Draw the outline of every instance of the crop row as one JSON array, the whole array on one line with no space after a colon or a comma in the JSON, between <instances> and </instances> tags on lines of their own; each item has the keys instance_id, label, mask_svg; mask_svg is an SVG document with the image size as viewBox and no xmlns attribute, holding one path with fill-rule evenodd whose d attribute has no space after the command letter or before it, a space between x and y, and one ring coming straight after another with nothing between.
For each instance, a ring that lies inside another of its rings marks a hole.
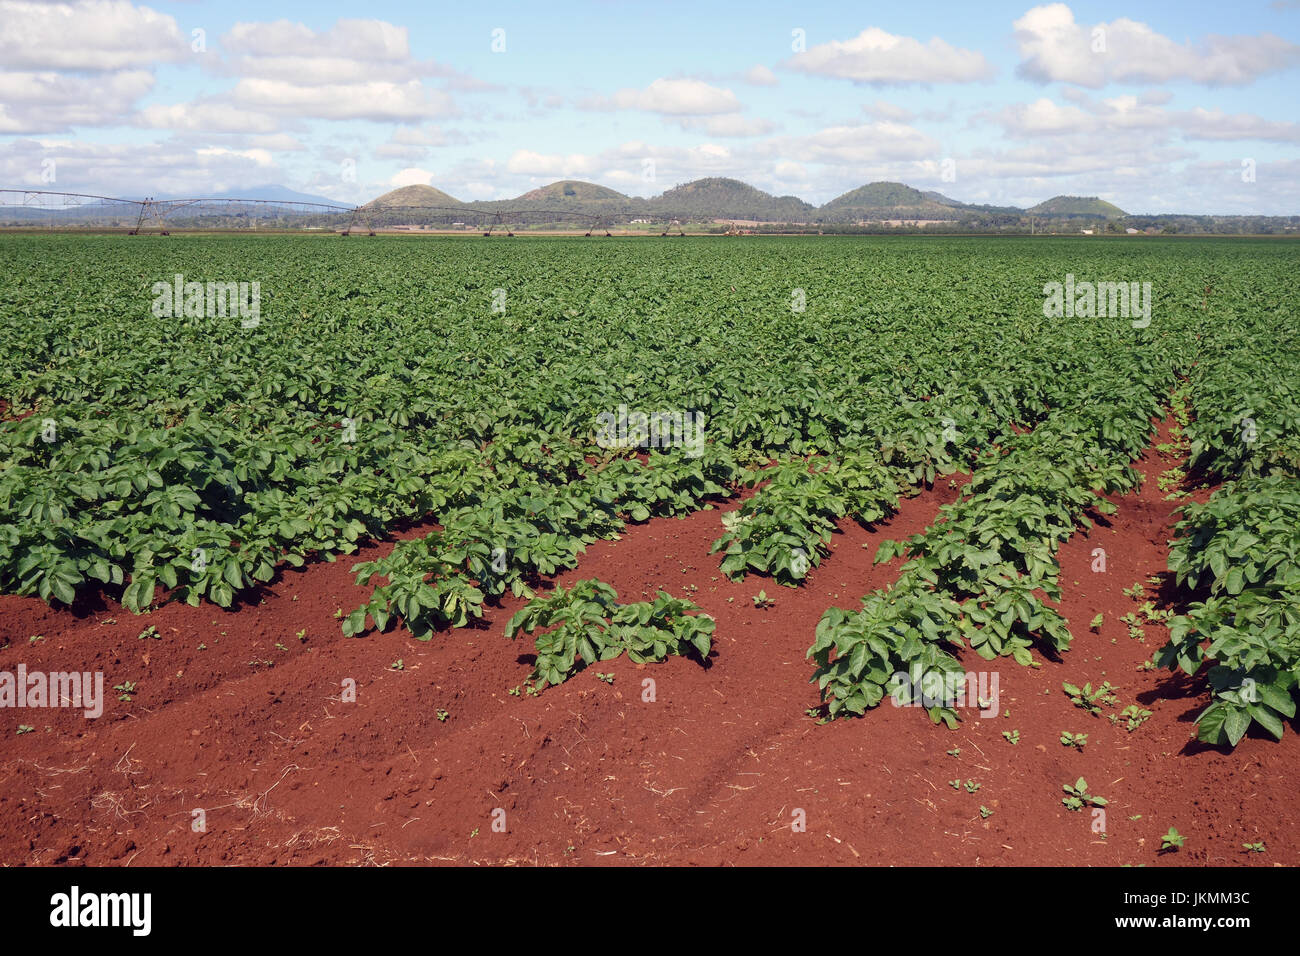
<instances>
[{"instance_id":1,"label":"crop row","mask_svg":"<svg viewBox=\"0 0 1300 956\"><path fill-rule=\"evenodd\" d=\"M858 612L830 608L819 621L809 654L830 715L859 714L881 702L898 673L907 674L916 687L930 675L955 675L962 671L951 650L968 646L985 659L1007 656L1028 665L1032 643L1043 639L1054 653L1068 649L1072 636L1063 618L1035 592L1059 600L1057 548L1081 524L1088 525L1087 511L1106 515L1115 509L1102 495L1136 488L1141 476L1128 464L1145 446L1173 371L1147 348L1112 349L1110 366L1098 365L1087 379L1076 380L1079 401L1074 407L1055 411L1032 431L1008 439L1003 447L985 452L958 502L942 507L936 523L904 543L885 542L875 560L908 555L893 586L867 594ZM938 704L929 708L932 719L954 722L953 709Z\"/></svg>"},{"instance_id":2,"label":"crop row","mask_svg":"<svg viewBox=\"0 0 1300 956\"><path fill-rule=\"evenodd\" d=\"M1295 690L1300 683L1300 358L1288 342L1266 332L1233 325L1215 337L1216 361L1199 364L1190 377L1195 417L1188 425L1191 469L1224 482L1205 503L1184 506L1168 564L1178 583L1200 597L1170 621L1170 640L1157 655L1158 664L1203 678L1212 693L1212 703L1197 716L1199 738L1204 742L1235 746L1254 723L1280 740L1287 720L1296 714ZM1294 324L1293 312L1282 325Z\"/></svg>"},{"instance_id":3,"label":"crop row","mask_svg":"<svg viewBox=\"0 0 1300 956\"><path fill-rule=\"evenodd\" d=\"M1122 266L1158 277L1151 328L1111 319L1065 322L1042 316L1042 284L1070 272L1102 274L1118 265L1111 252L1067 242L773 241L745 249L697 244L590 247L546 239L515 246L379 240L358 251L300 236L123 242L44 237L0 240L0 308L13 319L0 327L0 591L66 602L101 587L136 610L152 605L161 586L172 599L228 605L275 577L277 566L348 553L408 522L435 521L439 530L362 570L386 579L364 610L377 623L406 618L419 630L472 619L482 601L572 564L584 543L654 515L684 513L755 480L765 483L724 532L727 573L769 573L790 584L821 558L836 519L878 520L917 486L1016 446L1015 429L1041 430L1045 418L1101 399L1079 385L1116 349L1137 343L1162 365L1216 362L1199 338L1243 325L1202 306L1206 273L1230 271L1229 291L1250 315L1273 314L1285 300L1286 250L1265 244L1134 247ZM597 416L622 407L703 416L703 463L674 448L651 448L647 465L598 442ZM255 328L228 317L152 315L150 286L178 274L197 281L260 280L263 312Z\"/></svg>"},{"instance_id":4,"label":"crop row","mask_svg":"<svg viewBox=\"0 0 1300 956\"><path fill-rule=\"evenodd\" d=\"M387 557L354 566L358 584L368 584L376 577L387 578L374 592L369 602L351 613L342 624L345 635L364 631L367 616L381 632L400 619L415 636L427 640L438 625L460 627L482 614L484 600L507 592L530 596L537 579L575 566L587 543L617 534L627 520L642 521L654 516L678 515L697 510L706 501L727 496L740 469L729 454L711 446L698 458L653 454L644 464L638 458L616 458L583 467L583 478L563 486L534 483L507 488L489 487L440 517L441 528L423 537L400 542Z\"/></svg>"}]
</instances>

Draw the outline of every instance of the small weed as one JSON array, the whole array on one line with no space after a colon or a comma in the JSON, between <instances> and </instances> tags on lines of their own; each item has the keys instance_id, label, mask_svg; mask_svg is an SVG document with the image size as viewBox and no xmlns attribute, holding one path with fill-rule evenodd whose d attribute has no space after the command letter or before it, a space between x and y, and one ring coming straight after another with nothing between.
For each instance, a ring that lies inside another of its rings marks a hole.
<instances>
[{"instance_id":1,"label":"small weed","mask_svg":"<svg viewBox=\"0 0 1300 956\"><path fill-rule=\"evenodd\" d=\"M1085 806L1104 807L1107 803L1106 799L1088 793L1088 786L1084 777L1079 777L1074 785L1064 784L1063 789L1068 795L1061 800L1067 809L1074 811L1080 810Z\"/></svg>"},{"instance_id":2,"label":"small weed","mask_svg":"<svg viewBox=\"0 0 1300 956\"><path fill-rule=\"evenodd\" d=\"M1152 711L1139 708L1137 705L1130 705L1118 714L1109 715L1108 718L1114 726L1121 721L1125 721L1127 731L1131 733L1135 730L1152 715Z\"/></svg>"},{"instance_id":3,"label":"small weed","mask_svg":"<svg viewBox=\"0 0 1300 956\"><path fill-rule=\"evenodd\" d=\"M1101 712L1101 704L1112 706L1119 700L1115 694L1116 688L1106 681L1094 692L1089 681L1081 688L1064 681L1062 685L1064 691L1075 706L1088 711L1095 716L1099 716Z\"/></svg>"}]
</instances>

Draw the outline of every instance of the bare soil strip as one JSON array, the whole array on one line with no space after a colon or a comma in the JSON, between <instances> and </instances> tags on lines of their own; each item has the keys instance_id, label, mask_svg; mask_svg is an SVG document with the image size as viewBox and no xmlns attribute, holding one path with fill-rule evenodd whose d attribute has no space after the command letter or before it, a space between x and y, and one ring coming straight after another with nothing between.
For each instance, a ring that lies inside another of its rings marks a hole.
<instances>
[{"instance_id":1,"label":"bare soil strip","mask_svg":"<svg viewBox=\"0 0 1300 956\"><path fill-rule=\"evenodd\" d=\"M354 586L350 566L391 550L391 543L282 575L266 589L263 602L234 612L170 605L138 618L116 606L53 611L35 599L0 597L0 670L103 670L108 702L99 721L68 710L0 711L0 863L17 864L619 863L776 864L1293 864L1300 861L1294 790L1300 743L1249 737L1231 754L1196 744L1193 720L1208 698L1191 680L1137 668L1165 639L1164 627L1147 625L1142 643L1118 619L1140 604L1121 590L1164 570L1175 502L1164 499L1155 477L1173 465L1150 450L1138 464L1148 480L1108 519L1061 548L1063 612L1076 638L1065 658L1033 669L965 654L967 669L999 672L1001 717L982 719L970 709L956 732L932 725L923 711L884 705L861 718L820 725L805 713L819 702L805 654L819 616L828 606L856 607L860 596L893 580L899 562L872 567L878 543L922 531L960 486L943 479L874 530L844 520L830 555L797 590L755 576L737 585L725 579L708 547L722 532L719 508L630 527L619 541L596 543L558 585L594 576L611 583L625 602L652 597L657 589L691 598L718 621L708 667L684 658L642 667L621 659L591 668L537 697L510 694L531 672L531 643L504 640L504 622L522 603L509 599L474 628L447 631L425 645L398 631L345 640L335 614L359 606L368 590ZM1153 714L1133 732L1071 706L1060 684L1106 681L1119 686L1119 709L1135 702ZM1065 809L1061 787L1081 777L1108 802L1102 837L1090 812ZM1189 839L1179 853L1158 855L1160 837L1172 824ZM1060 745L1061 730L1089 734L1083 752ZM107 690L128 680L137 686L128 703ZM1091 571L1098 546L1106 550L1106 573ZM356 702L341 699L345 678L357 682ZM1266 854L1247 854L1241 844L1265 840ZM496 810L504 811L505 833L493 829ZM1087 624L1099 611L1105 618L1097 634ZM755 607L760 589L777 602Z\"/></svg>"}]
</instances>

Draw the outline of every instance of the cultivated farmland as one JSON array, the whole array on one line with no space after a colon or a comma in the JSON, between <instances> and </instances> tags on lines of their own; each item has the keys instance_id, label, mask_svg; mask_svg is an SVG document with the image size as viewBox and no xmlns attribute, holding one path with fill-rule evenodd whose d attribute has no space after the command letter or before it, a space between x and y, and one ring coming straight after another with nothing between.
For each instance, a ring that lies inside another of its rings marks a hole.
<instances>
[{"instance_id":1,"label":"cultivated farmland","mask_svg":"<svg viewBox=\"0 0 1300 956\"><path fill-rule=\"evenodd\" d=\"M102 672L103 716L65 707L0 711L0 863L610 862L615 863L1297 863L1295 688L1300 672L1300 353L1295 285L1300 247L1290 241L798 238L662 240L52 236L0 238L0 672ZM1186 843L1160 850L1170 826Z\"/></svg>"}]
</instances>

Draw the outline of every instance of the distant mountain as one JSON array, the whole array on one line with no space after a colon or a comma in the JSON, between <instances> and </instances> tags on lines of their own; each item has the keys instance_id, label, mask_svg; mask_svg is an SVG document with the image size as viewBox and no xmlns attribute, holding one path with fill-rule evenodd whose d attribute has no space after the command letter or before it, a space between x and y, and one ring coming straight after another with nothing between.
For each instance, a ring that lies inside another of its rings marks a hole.
<instances>
[{"instance_id":1,"label":"distant mountain","mask_svg":"<svg viewBox=\"0 0 1300 956\"><path fill-rule=\"evenodd\" d=\"M563 180L532 190L512 199L474 202L466 205L474 210L489 213L498 213L509 211L553 214L558 213L573 213L580 217L598 217L621 218L631 216L640 210L644 201L627 196L615 190L592 183L574 180ZM538 221L560 221L553 218L537 217ZM575 219L575 223L583 220Z\"/></svg>"},{"instance_id":2,"label":"distant mountain","mask_svg":"<svg viewBox=\"0 0 1300 956\"><path fill-rule=\"evenodd\" d=\"M775 196L733 178L705 178L679 185L651 199L629 196L599 184L565 179L505 200L462 202L434 187L420 184L397 188L370 201L357 228L412 225L472 227L515 224L526 228L616 226L642 219L659 225L673 219L702 224L725 219L757 221L757 231L781 231L787 224L799 231L842 233L923 231L947 233L1078 234L1080 228L1102 224L1102 232L1124 234L1126 229L1179 234L1300 234L1300 216L1236 216L1204 214L1133 215L1097 197L1057 196L1028 209L962 202L937 191L921 191L899 182L874 182L849 191L818 208L794 196ZM334 228L349 222L349 204L271 184L230 189L196 197L156 196L156 200L199 199L214 200L197 206L180 206L168 211L168 221L184 228L197 225L238 228L263 222L289 227ZM60 197L34 203L35 188L0 190L0 225L135 226L140 210L130 198L68 206ZM339 211L274 205L298 202L338 206ZM240 200L262 200L266 205L239 204ZM913 227L910 220L940 220Z\"/></svg>"},{"instance_id":3,"label":"distant mountain","mask_svg":"<svg viewBox=\"0 0 1300 956\"><path fill-rule=\"evenodd\" d=\"M608 202L627 203L631 198L610 188L583 181L566 180L556 182L528 192L510 201L515 204L526 203L562 203L566 205L577 205L589 202Z\"/></svg>"},{"instance_id":4,"label":"distant mountain","mask_svg":"<svg viewBox=\"0 0 1300 956\"><path fill-rule=\"evenodd\" d=\"M152 199L163 202L198 199L211 201L198 205L183 205L172 210L168 217L180 220L190 220L197 216L216 217L231 217L303 215L337 215L333 210L304 207L288 210L272 206L265 207L261 212L252 212L254 207L240 204L237 200L258 200L280 203L310 203L347 208L350 204L326 197L303 193L275 183L180 196L176 195L153 195ZM146 198L142 196L124 197L122 202L89 202L83 205L18 207L0 203L0 222L56 222L71 224L93 222L134 224L140 208L134 204Z\"/></svg>"},{"instance_id":5,"label":"distant mountain","mask_svg":"<svg viewBox=\"0 0 1300 956\"><path fill-rule=\"evenodd\" d=\"M268 184L266 185L243 187L201 194L198 198L224 200L244 199L249 200L264 200L282 202L307 202L350 207L349 203L316 195L302 193L281 185ZM153 197L163 199L192 198L189 196Z\"/></svg>"},{"instance_id":6,"label":"distant mountain","mask_svg":"<svg viewBox=\"0 0 1300 956\"><path fill-rule=\"evenodd\" d=\"M1094 197L1056 196L1026 210L1028 214L1051 216L1071 216L1105 218L1121 218L1129 215L1113 204Z\"/></svg>"},{"instance_id":7,"label":"distant mountain","mask_svg":"<svg viewBox=\"0 0 1300 956\"><path fill-rule=\"evenodd\" d=\"M928 200L952 207L962 207L966 205L960 201L952 199L936 191L926 191L921 193L924 198Z\"/></svg>"},{"instance_id":8,"label":"distant mountain","mask_svg":"<svg viewBox=\"0 0 1300 956\"><path fill-rule=\"evenodd\" d=\"M430 185L415 184L392 190L365 204L365 208L404 206L453 207L464 205L461 201Z\"/></svg>"},{"instance_id":9,"label":"distant mountain","mask_svg":"<svg viewBox=\"0 0 1300 956\"><path fill-rule=\"evenodd\" d=\"M953 219L965 205L936 193L927 194L901 183L893 182L875 182L850 191L828 202L817 210L818 218L831 222L890 219Z\"/></svg>"},{"instance_id":10,"label":"distant mountain","mask_svg":"<svg viewBox=\"0 0 1300 956\"><path fill-rule=\"evenodd\" d=\"M674 187L648 202L650 211L673 218L703 220L718 218L781 222L803 222L809 219L816 207L794 196L776 197L739 180L724 178L704 178Z\"/></svg>"}]
</instances>

